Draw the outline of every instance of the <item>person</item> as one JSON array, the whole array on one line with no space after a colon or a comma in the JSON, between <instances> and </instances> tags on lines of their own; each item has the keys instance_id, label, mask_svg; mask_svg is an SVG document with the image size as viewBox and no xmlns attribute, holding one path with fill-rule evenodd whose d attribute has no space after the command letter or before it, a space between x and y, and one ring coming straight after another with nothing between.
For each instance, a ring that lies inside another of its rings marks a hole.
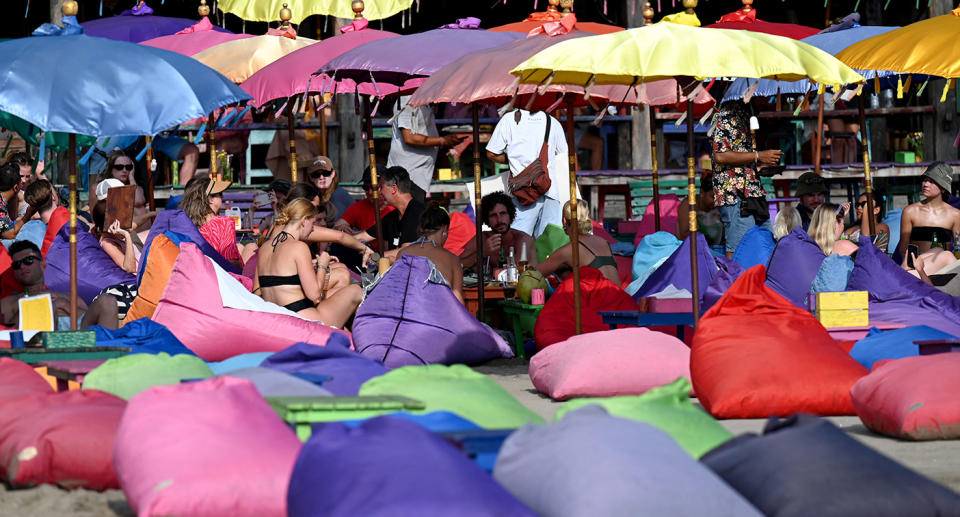
<instances>
[{"instance_id":1,"label":"person","mask_svg":"<svg viewBox=\"0 0 960 517\"><path fill-rule=\"evenodd\" d=\"M413 197L411 190L413 184L406 170L401 167L388 167L382 174L379 189L379 195L384 198L385 202L395 209L382 218L382 229L385 246L390 251L382 254L392 259L396 257L396 250L416 240L419 236L419 220L425 209L424 205ZM375 226L357 235L357 238L365 242L375 241Z\"/></svg>"},{"instance_id":2,"label":"person","mask_svg":"<svg viewBox=\"0 0 960 517\"><path fill-rule=\"evenodd\" d=\"M363 297L362 289L356 284L347 285L332 293L328 292L331 257L326 253L319 254L313 260L308 244L303 240L311 234L317 212L315 207L305 199L292 199L284 208L274 223L275 231L273 237L260 248L255 279L255 288L265 300L281 305L307 319L318 321L340 328L351 318Z\"/></svg>"},{"instance_id":3,"label":"person","mask_svg":"<svg viewBox=\"0 0 960 517\"><path fill-rule=\"evenodd\" d=\"M808 234L818 245L825 255L834 254L848 256L852 255L858 250L858 246L849 240L842 239L846 214L849 209L849 203L838 205L831 203L823 203L814 210Z\"/></svg>"},{"instance_id":4,"label":"person","mask_svg":"<svg viewBox=\"0 0 960 517\"><path fill-rule=\"evenodd\" d=\"M35 212L29 206L22 217L17 217L18 209L18 194L20 182L19 167L14 163L8 163L0 167L0 235L4 239L14 239L24 224L32 218Z\"/></svg>"},{"instance_id":5,"label":"person","mask_svg":"<svg viewBox=\"0 0 960 517\"><path fill-rule=\"evenodd\" d=\"M449 287L460 302L464 304L462 267L458 257L444 248L449 232L450 217L444 209L437 203L433 201L421 216L419 227L420 237L398 253L398 259L404 255L419 256L429 259L441 274Z\"/></svg>"},{"instance_id":6,"label":"person","mask_svg":"<svg viewBox=\"0 0 960 517\"><path fill-rule=\"evenodd\" d=\"M428 105L415 108L408 105L409 96L399 97L400 111L393 119L391 144L386 167L401 167L407 171L415 188L411 189L414 198L422 204L430 190L430 184L434 175L438 147L451 147L457 145L463 138L453 135L439 136L432 108Z\"/></svg>"},{"instance_id":7,"label":"person","mask_svg":"<svg viewBox=\"0 0 960 517\"><path fill-rule=\"evenodd\" d=\"M579 263L581 267L591 267L600 271L604 277L619 286L621 282L617 268L617 264L607 241L590 233L593 227L589 215L589 210L584 202L580 201L577 205L577 222L579 226ZM572 272L572 243L567 243L552 254L543 262L537 265L536 269L545 276L555 274L563 280L567 278ZM563 226L568 234L572 233L573 210L571 205L568 201L563 208Z\"/></svg>"},{"instance_id":8,"label":"person","mask_svg":"<svg viewBox=\"0 0 960 517\"><path fill-rule=\"evenodd\" d=\"M46 233L50 235L56 235L64 225L68 223L70 214L68 209L59 205L59 200L55 190L50 182L44 179L38 179L28 186L24 196L25 202L39 215L40 219L49 229L54 227L55 231ZM41 251L44 257L54 240L45 238Z\"/></svg>"},{"instance_id":9,"label":"person","mask_svg":"<svg viewBox=\"0 0 960 517\"><path fill-rule=\"evenodd\" d=\"M321 197L321 202L326 203L330 202L335 206L337 215L345 213L349 206L354 203L354 199L343 187L339 186L339 174L335 168L332 161L326 156L318 156L311 163L304 172L309 181L320 191Z\"/></svg>"},{"instance_id":10,"label":"person","mask_svg":"<svg viewBox=\"0 0 960 517\"><path fill-rule=\"evenodd\" d=\"M825 197L828 192L826 185L822 177L814 172L805 172L798 179L795 194L799 201L796 207L800 215L801 220L801 224L804 230L808 231L811 224L812 215L818 206L825 202Z\"/></svg>"},{"instance_id":11,"label":"person","mask_svg":"<svg viewBox=\"0 0 960 517\"><path fill-rule=\"evenodd\" d=\"M222 207L223 201L223 193L231 184L230 182L214 180L204 175L198 175L188 181L181 201L180 207L196 226L201 234L216 251L227 260L239 268L243 268L243 261L236 239L236 232L235 221L230 217L218 215Z\"/></svg>"},{"instance_id":12,"label":"person","mask_svg":"<svg viewBox=\"0 0 960 517\"><path fill-rule=\"evenodd\" d=\"M183 162L179 167L178 178L180 185L185 185L195 174L199 161L199 150L198 146L184 138L183 138L170 131L170 133L163 133L154 138L152 144L155 149L174 161Z\"/></svg>"},{"instance_id":13,"label":"person","mask_svg":"<svg viewBox=\"0 0 960 517\"><path fill-rule=\"evenodd\" d=\"M340 218L334 223L334 228L353 234L357 234L360 230L370 228L375 226L375 217L373 195L373 189L370 168L366 167L362 177L362 186L365 194L365 198L352 204L346 211L340 214ZM377 198L380 205L381 218L385 216L395 209L391 206L387 205L383 196Z\"/></svg>"},{"instance_id":14,"label":"person","mask_svg":"<svg viewBox=\"0 0 960 517\"><path fill-rule=\"evenodd\" d=\"M134 233L120 227L120 220L115 220L108 228L104 228L105 223L106 209L105 203L97 203L94 207L92 215L94 226L94 235L98 237L101 247L121 269L132 274L137 274L140 252L140 248L135 242ZM130 229L135 230L135 227Z\"/></svg>"},{"instance_id":15,"label":"person","mask_svg":"<svg viewBox=\"0 0 960 517\"><path fill-rule=\"evenodd\" d=\"M27 187L36 179L46 179L42 172L39 170L35 179L33 169L33 161L28 153L20 151L12 154L6 162L15 164L19 167L20 185L18 196L18 217L24 217L28 205L24 200L24 194Z\"/></svg>"},{"instance_id":16,"label":"person","mask_svg":"<svg viewBox=\"0 0 960 517\"><path fill-rule=\"evenodd\" d=\"M769 228L769 217L766 207L766 193L757 174L758 167L762 165L778 165L783 152L775 149L753 151L753 137L749 129L749 118L742 102L738 99L722 103L714 119L714 129L711 136L713 179L716 205L724 228L726 255L730 258L748 229L758 224Z\"/></svg>"},{"instance_id":17,"label":"person","mask_svg":"<svg viewBox=\"0 0 960 517\"><path fill-rule=\"evenodd\" d=\"M105 180L112 178L120 180L125 185L136 184L134 177L135 161L125 150L116 149L108 155L105 167L98 177L97 183L91 186L91 200L96 199L95 187ZM141 230L149 228L157 212L149 211L146 204L146 198L142 187L138 185L136 189L133 221ZM90 210L94 207L91 203Z\"/></svg>"},{"instance_id":18,"label":"person","mask_svg":"<svg viewBox=\"0 0 960 517\"><path fill-rule=\"evenodd\" d=\"M793 231L797 227L802 225L799 211L793 206L788 206L784 209L779 211L773 223L773 238L778 241Z\"/></svg>"},{"instance_id":19,"label":"person","mask_svg":"<svg viewBox=\"0 0 960 517\"><path fill-rule=\"evenodd\" d=\"M525 247L529 267L535 267L538 263L534 239L530 235L510 227L516 215L516 210L512 197L503 192L494 192L481 198L480 213L481 220L493 230L483 233L484 263L489 259L491 271L505 266L507 250L512 246L515 250L515 259L519 261ZM476 269L477 264L476 239L470 239L459 257L464 267Z\"/></svg>"},{"instance_id":20,"label":"person","mask_svg":"<svg viewBox=\"0 0 960 517\"><path fill-rule=\"evenodd\" d=\"M562 127L556 119L542 111L530 112L523 110L515 110L504 115L497 124L486 147L488 158L495 162L509 165L511 176L517 176L539 156L544 141L543 137L549 123L547 170L552 184L547 192L534 203L523 207L514 196L514 203L517 208L517 214L511 226L536 238L546 229L547 224L562 225L561 202L563 198L562 191L566 183L559 173L562 169L561 162L566 163L568 150Z\"/></svg>"},{"instance_id":21,"label":"person","mask_svg":"<svg viewBox=\"0 0 960 517\"><path fill-rule=\"evenodd\" d=\"M723 224L720 218L720 214L715 204L715 196L712 173L703 174L696 206L697 221L699 230L704 236L711 248L723 247L724 238L723 233ZM689 234L689 215L690 211L688 199L684 198L680 203L677 218L677 237L683 241Z\"/></svg>"},{"instance_id":22,"label":"person","mask_svg":"<svg viewBox=\"0 0 960 517\"><path fill-rule=\"evenodd\" d=\"M884 204L883 195L877 191L873 191L874 205L874 214L873 223L877 226L871 229L871 240L882 252L887 253L890 239L890 229L887 224L880 222L883 217L884 211L883 212ZM861 235L861 227L866 210L867 200L867 195L864 193L859 196L855 209L856 215L856 220L855 224L846 230L845 234L850 241L858 242Z\"/></svg>"},{"instance_id":23,"label":"person","mask_svg":"<svg viewBox=\"0 0 960 517\"><path fill-rule=\"evenodd\" d=\"M960 211L946 203L950 195L953 177L952 167L943 162L936 162L928 167L922 176L921 187L922 200L905 207L902 213L900 227L901 236L897 248L896 256L901 257L906 265L908 245L916 245L920 254L928 251L932 246L935 239L940 246L951 250L949 243L957 238L960 231Z\"/></svg>"},{"instance_id":24,"label":"person","mask_svg":"<svg viewBox=\"0 0 960 517\"><path fill-rule=\"evenodd\" d=\"M276 216L282 209L286 201L288 193L293 186L289 180L281 179L274 179L264 190L267 194L272 212L263 218L257 227L260 234L264 235L269 231ZM249 227L254 227L254 217L256 212L261 206L256 195L248 212L248 219L247 223Z\"/></svg>"}]
</instances>

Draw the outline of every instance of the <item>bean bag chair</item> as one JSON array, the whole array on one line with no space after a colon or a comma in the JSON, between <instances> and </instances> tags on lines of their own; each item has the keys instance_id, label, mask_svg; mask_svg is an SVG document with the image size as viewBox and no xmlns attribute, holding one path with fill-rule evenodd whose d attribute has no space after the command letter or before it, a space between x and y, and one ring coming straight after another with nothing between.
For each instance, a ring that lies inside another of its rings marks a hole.
<instances>
[{"instance_id":1,"label":"bean bag chair","mask_svg":"<svg viewBox=\"0 0 960 517\"><path fill-rule=\"evenodd\" d=\"M549 255L564 245L570 242L570 239L562 227L551 223L547 225L543 233L535 238L535 244L538 261L539 264L546 260Z\"/></svg>"},{"instance_id":2,"label":"bean bag chair","mask_svg":"<svg viewBox=\"0 0 960 517\"><path fill-rule=\"evenodd\" d=\"M228 377L219 377L197 382L155 387L132 398L118 430L114 458L117 475L130 507L140 516L175 515L286 516L286 492L292 469L301 445L291 429L280 420L250 381Z\"/></svg>"},{"instance_id":3,"label":"bean bag chair","mask_svg":"<svg viewBox=\"0 0 960 517\"><path fill-rule=\"evenodd\" d=\"M45 229L45 233L41 248L41 254L46 257L51 246L63 227L68 226L69 220L69 210L64 207L57 207L53 211ZM78 228L83 224L78 221Z\"/></svg>"},{"instance_id":4,"label":"bean bag chair","mask_svg":"<svg viewBox=\"0 0 960 517\"><path fill-rule=\"evenodd\" d=\"M600 405L613 416L648 423L667 433L690 455L696 459L734 436L706 412L692 403L690 398L691 384L687 379L680 378L672 382L655 388L639 396L623 396L607 398L583 398L571 400L564 404L557 410L554 419L558 420L568 413L589 405Z\"/></svg>"},{"instance_id":5,"label":"bean bag chair","mask_svg":"<svg viewBox=\"0 0 960 517\"><path fill-rule=\"evenodd\" d=\"M633 295L642 287L648 277L655 271L680 247L681 243L673 234L662 231L645 236L637 246L633 256L632 275L632 281L626 289L627 293Z\"/></svg>"},{"instance_id":6,"label":"bean bag chair","mask_svg":"<svg viewBox=\"0 0 960 517\"><path fill-rule=\"evenodd\" d=\"M671 231L677 228L678 213L681 202L679 197L674 194L660 194L660 229L666 231ZM656 232L654 204L652 198L645 209L635 236L634 242L634 246L639 245L640 241L646 236Z\"/></svg>"},{"instance_id":7,"label":"bean bag chair","mask_svg":"<svg viewBox=\"0 0 960 517\"><path fill-rule=\"evenodd\" d=\"M688 236L667 260L648 277L646 281L632 296L635 300L662 292L671 286L688 291L692 293L692 273L690 255L690 239ZM698 233L697 240L699 294L701 301L707 288L717 271L717 266L706 240L703 235Z\"/></svg>"},{"instance_id":8,"label":"bean bag chair","mask_svg":"<svg viewBox=\"0 0 960 517\"><path fill-rule=\"evenodd\" d=\"M254 279L256 275L256 271L258 263L258 259L259 247L244 264L242 272L241 271L242 276L252 279Z\"/></svg>"},{"instance_id":9,"label":"bean bag chair","mask_svg":"<svg viewBox=\"0 0 960 517\"><path fill-rule=\"evenodd\" d=\"M494 481L480 468L441 438L412 422L390 417L380 417L364 423L358 428L351 429L342 424L334 423L317 426L298 457L292 473L287 499L290 517L317 516L433 515L448 514L463 516L535 516L532 512Z\"/></svg>"},{"instance_id":10,"label":"bean bag chair","mask_svg":"<svg viewBox=\"0 0 960 517\"><path fill-rule=\"evenodd\" d=\"M88 306L104 288L119 284L136 285L136 277L120 268L101 247L97 238L83 228L77 228L77 251L78 295ZM69 227L64 227L59 234L50 248L46 258L45 280L48 288L53 291L70 292L70 280Z\"/></svg>"},{"instance_id":11,"label":"bean bag chair","mask_svg":"<svg viewBox=\"0 0 960 517\"><path fill-rule=\"evenodd\" d=\"M538 391L556 400L565 400L576 397L607 397L619 395L640 395L655 387L672 381L679 377L689 378L689 348L680 340L672 336L640 327L625 328L573 336L562 342L553 344L531 358L529 369L531 381Z\"/></svg>"},{"instance_id":12,"label":"bean bag chair","mask_svg":"<svg viewBox=\"0 0 960 517\"><path fill-rule=\"evenodd\" d=\"M868 369L872 369L875 363L882 360L919 356L919 349L914 342L924 340L956 339L956 337L925 325L917 325L908 327L886 331L882 331L875 328L870 329L867 335L855 343L849 353L856 360Z\"/></svg>"},{"instance_id":13,"label":"bean bag chair","mask_svg":"<svg viewBox=\"0 0 960 517\"><path fill-rule=\"evenodd\" d=\"M133 396L154 386L179 384L183 380L211 378L213 373L204 361L193 355L173 355L161 352L157 354L135 354L108 360L85 375L83 383L83 390L97 390L112 394L123 399L128 400Z\"/></svg>"},{"instance_id":14,"label":"bean bag chair","mask_svg":"<svg viewBox=\"0 0 960 517\"><path fill-rule=\"evenodd\" d=\"M222 268L228 272L239 274L240 270L220 255L205 239L187 215L181 210L163 210L158 213L152 225L147 238L144 242L144 255L148 253L152 242L157 236L169 231L175 232L184 236L188 241L197 245L203 254L211 258ZM143 276L146 260L141 260L138 272L138 278Z\"/></svg>"},{"instance_id":15,"label":"bean bag chair","mask_svg":"<svg viewBox=\"0 0 960 517\"><path fill-rule=\"evenodd\" d=\"M265 358L259 366L291 374L303 373L332 377L323 383L323 388L336 395L345 396L354 396L358 394L361 385L369 379L385 374L387 371L381 363L363 356L349 349L349 343L334 334L325 346L318 346L305 343L298 343Z\"/></svg>"},{"instance_id":16,"label":"bean bag chair","mask_svg":"<svg viewBox=\"0 0 960 517\"><path fill-rule=\"evenodd\" d=\"M352 328L357 351L364 356L382 362L388 369L409 365L440 364L476 364L502 357L513 357L513 352L503 339L489 327L479 322L456 298L453 292L430 260L424 257L405 255L399 259L369 292L356 314Z\"/></svg>"},{"instance_id":17,"label":"bean bag chair","mask_svg":"<svg viewBox=\"0 0 960 517\"><path fill-rule=\"evenodd\" d=\"M264 397L305 397L332 396L331 392L310 381L277 370L261 367L250 367L231 371L223 375L235 378L248 380L254 384L260 394Z\"/></svg>"},{"instance_id":18,"label":"bean bag chair","mask_svg":"<svg viewBox=\"0 0 960 517\"><path fill-rule=\"evenodd\" d=\"M476 235L476 226L474 222L468 215L461 212L451 212L448 236L443 248L454 254L459 256L465 248L468 242L474 239ZM520 250L517 250L518 258ZM534 250L528 250L530 254Z\"/></svg>"},{"instance_id":19,"label":"bean bag chair","mask_svg":"<svg viewBox=\"0 0 960 517\"><path fill-rule=\"evenodd\" d=\"M787 299L796 306L804 309L808 307L807 298L814 279L819 271L821 264L826 257L817 244L801 227L797 227L792 232L781 239L776 246L767 266L767 275L766 282L769 287Z\"/></svg>"},{"instance_id":20,"label":"bean bag chair","mask_svg":"<svg viewBox=\"0 0 960 517\"><path fill-rule=\"evenodd\" d=\"M871 373L859 380L850 391L858 415L865 426L877 433L903 439L914 440L960 439L960 400L956 397L960 384L960 353L945 353L899 359L880 363Z\"/></svg>"},{"instance_id":21,"label":"bean bag chair","mask_svg":"<svg viewBox=\"0 0 960 517\"><path fill-rule=\"evenodd\" d=\"M955 336L960 336L960 299L938 290L906 272L896 263L883 253L866 238L861 237L858 251L846 290L865 291L870 292L870 318L875 321L882 321L912 325L925 325Z\"/></svg>"},{"instance_id":22,"label":"bean bag chair","mask_svg":"<svg viewBox=\"0 0 960 517\"><path fill-rule=\"evenodd\" d=\"M208 362L208 365L216 376L232 371L247 368L260 366L265 359L273 354L273 352L258 352L250 353L240 354L218 362Z\"/></svg>"},{"instance_id":23,"label":"bean bag chair","mask_svg":"<svg viewBox=\"0 0 960 517\"><path fill-rule=\"evenodd\" d=\"M601 407L591 406L569 413L558 421L544 426L526 426L511 434L503 444L494 468L494 478L542 517L673 515L755 516L761 515L742 497L726 485L715 475L684 452L670 436L649 424L612 417Z\"/></svg>"},{"instance_id":24,"label":"bean bag chair","mask_svg":"<svg viewBox=\"0 0 960 517\"><path fill-rule=\"evenodd\" d=\"M14 487L28 487L43 484L55 484L67 489L80 488L102 490L119 487L112 463L112 451L117 430L126 402L118 397L98 391L74 391L61 392L38 392L2 402L0 414L0 477Z\"/></svg>"},{"instance_id":25,"label":"bean bag chair","mask_svg":"<svg viewBox=\"0 0 960 517\"><path fill-rule=\"evenodd\" d=\"M41 220L35 219L25 223L15 237L15 242L22 241L28 241L36 245L37 247L42 249L46 232L47 225Z\"/></svg>"},{"instance_id":26,"label":"bean bag chair","mask_svg":"<svg viewBox=\"0 0 960 517\"><path fill-rule=\"evenodd\" d=\"M701 404L717 418L765 418L772 415L783 416L801 412L825 415L850 415L854 413L848 390L867 371L843 350L811 313L798 308L764 284L765 271L762 266L754 266L740 277L721 299L700 320L691 348L691 374L695 391Z\"/></svg>"},{"instance_id":27,"label":"bean bag chair","mask_svg":"<svg viewBox=\"0 0 960 517\"><path fill-rule=\"evenodd\" d=\"M756 265L767 265L777 243L770 229L760 226L752 226L744 235L733 254L732 259L740 265L746 270Z\"/></svg>"},{"instance_id":28,"label":"bean bag chair","mask_svg":"<svg viewBox=\"0 0 960 517\"><path fill-rule=\"evenodd\" d=\"M825 292L838 292L846 290L850 275L853 269L854 265L853 259L848 256L834 255L830 255L823 260L817 274L812 283L809 291L814 293Z\"/></svg>"},{"instance_id":29,"label":"bean bag chair","mask_svg":"<svg viewBox=\"0 0 960 517\"><path fill-rule=\"evenodd\" d=\"M382 376L376 377L364 383L359 392L360 396L377 395L400 395L424 402L427 408L413 413L422 414L435 411L449 411L488 429L505 429L516 428L526 423L542 423L543 419L520 403L493 380L462 365L447 366L439 365L405 367L393 370Z\"/></svg>"},{"instance_id":30,"label":"bean bag chair","mask_svg":"<svg viewBox=\"0 0 960 517\"><path fill-rule=\"evenodd\" d=\"M139 319L152 317L167 285L175 262L180 252L179 245L165 235L160 234L153 240L149 249L142 258L142 263L146 264L139 279L139 286L137 295L123 320L123 325Z\"/></svg>"},{"instance_id":31,"label":"bean bag chair","mask_svg":"<svg viewBox=\"0 0 960 517\"><path fill-rule=\"evenodd\" d=\"M23 292L23 288L19 281L17 280L11 267L12 261L6 247L0 245L0 297L8 296L18 292Z\"/></svg>"},{"instance_id":32,"label":"bean bag chair","mask_svg":"<svg viewBox=\"0 0 960 517\"><path fill-rule=\"evenodd\" d=\"M345 332L314 321L308 321L288 310L266 301L250 292L202 253L195 244L184 242L165 290L152 319L165 326L187 347L206 361L219 361L243 353L281 350L297 342L324 344L332 333Z\"/></svg>"},{"instance_id":33,"label":"bean bag chair","mask_svg":"<svg viewBox=\"0 0 960 517\"><path fill-rule=\"evenodd\" d=\"M30 365L14 359L3 357L0 361L0 409L5 402L23 396L35 393L49 393L54 390L47 381Z\"/></svg>"},{"instance_id":34,"label":"bean bag chair","mask_svg":"<svg viewBox=\"0 0 960 517\"><path fill-rule=\"evenodd\" d=\"M772 421L766 425L763 436L746 435L726 443L703 457L701 461L720 476L766 515L772 517L790 517L794 516L847 517L960 516L960 495L922 476L866 446L826 420L808 415L798 415L782 421Z\"/></svg>"},{"instance_id":35,"label":"bean bag chair","mask_svg":"<svg viewBox=\"0 0 960 517\"><path fill-rule=\"evenodd\" d=\"M179 341L165 326L147 318L142 318L131 322L118 329L109 329L99 326L93 326L88 329L96 331L97 346L122 347L132 348L130 354L154 354L163 352L172 355L197 355Z\"/></svg>"},{"instance_id":36,"label":"bean bag chair","mask_svg":"<svg viewBox=\"0 0 960 517\"><path fill-rule=\"evenodd\" d=\"M733 260L722 257L717 257L714 259L718 269L717 273L708 285L704 293L701 309L704 312L711 308L746 270L740 264Z\"/></svg>"},{"instance_id":37,"label":"bean bag chair","mask_svg":"<svg viewBox=\"0 0 960 517\"><path fill-rule=\"evenodd\" d=\"M596 269L584 266L580 268L582 333L586 333L609 330L609 325L603 323L598 311L624 311L637 310L637 303L621 287L609 281ZM542 350L548 346L565 340L575 335L574 320L574 284L572 275L564 281L547 301L537 318L534 328L534 337L537 347Z\"/></svg>"}]
</instances>

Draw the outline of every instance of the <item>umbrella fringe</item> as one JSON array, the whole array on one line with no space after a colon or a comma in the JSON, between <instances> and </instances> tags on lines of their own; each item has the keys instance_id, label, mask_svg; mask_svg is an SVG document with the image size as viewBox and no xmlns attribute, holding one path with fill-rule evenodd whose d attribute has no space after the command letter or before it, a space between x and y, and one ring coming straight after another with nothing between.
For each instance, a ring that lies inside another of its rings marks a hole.
<instances>
[{"instance_id":1,"label":"umbrella fringe","mask_svg":"<svg viewBox=\"0 0 960 517\"><path fill-rule=\"evenodd\" d=\"M377 82L376 81L373 72L371 71L373 70L369 71L371 82L377 95L377 97L381 97L382 95Z\"/></svg>"},{"instance_id":2,"label":"umbrella fringe","mask_svg":"<svg viewBox=\"0 0 960 517\"><path fill-rule=\"evenodd\" d=\"M371 111L370 116L371 118L375 116L378 110L381 99L380 97L377 97L374 105Z\"/></svg>"},{"instance_id":3,"label":"umbrella fringe","mask_svg":"<svg viewBox=\"0 0 960 517\"><path fill-rule=\"evenodd\" d=\"M706 122L708 118L710 118L713 113L715 109L714 107L711 107L698 122L700 125L704 125Z\"/></svg>"},{"instance_id":4,"label":"umbrella fringe","mask_svg":"<svg viewBox=\"0 0 960 517\"><path fill-rule=\"evenodd\" d=\"M589 102L592 89L595 83L595 78L596 78L595 74L591 74L590 78L589 78L585 87L584 98L586 100ZM551 78L553 75L551 73ZM590 104L593 105L593 103Z\"/></svg>"},{"instance_id":5,"label":"umbrella fringe","mask_svg":"<svg viewBox=\"0 0 960 517\"><path fill-rule=\"evenodd\" d=\"M629 95L631 88L636 95L636 85L639 80L639 76L634 76L633 82L629 85L625 92L624 97L621 99L620 104L625 104L626 100ZM640 103L640 99L641 98L637 97L637 102Z\"/></svg>"},{"instance_id":6,"label":"umbrella fringe","mask_svg":"<svg viewBox=\"0 0 960 517\"><path fill-rule=\"evenodd\" d=\"M551 113L557 109L562 102L564 98L564 94L560 93L558 93L558 95L557 100L546 109L547 113Z\"/></svg>"},{"instance_id":7,"label":"umbrella fringe","mask_svg":"<svg viewBox=\"0 0 960 517\"><path fill-rule=\"evenodd\" d=\"M240 123L242 119L253 107L252 105L248 105L241 111L240 112L238 116L236 117L231 125L231 127L235 126Z\"/></svg>"},{"instance_id":8,"label":"umbrella fringe","mask_svg":"<svg viewBox=\"0 0 960 517\"><path fill-rule=\"evenodd\" d=\"M275 116L275 118L279 118L284 111L286 107L289 102L289 98L283 102L283 103L280 108L276 111Z\"/></svg>"},{"instance_id":9,"label":"umbrella fringe","mask_svg":"<svg viewBox=\"0 0 960 517\"><path fill-rule=\"evenodd\" d=\"M602 110L601 110L595 118L592 123L595 127L599 127L602 123L603 118L607 115L611 103L608 99L608 101Z\"/></svg>"}]
</instances>

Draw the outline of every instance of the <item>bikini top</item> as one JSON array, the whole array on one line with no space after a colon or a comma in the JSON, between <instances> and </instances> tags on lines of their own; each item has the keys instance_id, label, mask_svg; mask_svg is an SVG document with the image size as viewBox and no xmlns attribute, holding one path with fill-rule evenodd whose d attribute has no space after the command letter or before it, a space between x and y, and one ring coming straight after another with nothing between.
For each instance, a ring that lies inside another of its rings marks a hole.
<instances>
[{"instance_id":1,"label":"bikini top","mask_svg":"<svg viewBox=\"0 0 960 517\"><path fill-rule=\"evenodd\" d=\"M291 275L284 276L266 275L260 275L258 276L260 287L273 287L287 285L300 286L301 284L298 273ZM274 237L271 243L273 247L274 251L278 244L287 240L289 234L283 230L278 235Z\"/></svg>"},{"instance_id":2,"label":"bikini top","mask_svg":"<svg viewBox=\"0 0 960 517\"><path fill-rule=\"evenodd\" d=\"M594 255L594 259L588 264L585 266L597 269L606 266L617 268L617 264L615 258L611 256L599 256L583 242L581 240L579 244L593 255ZM562 268L562 272L565 273L573 270L568 267Z\"/></svg>"}]
</instances>

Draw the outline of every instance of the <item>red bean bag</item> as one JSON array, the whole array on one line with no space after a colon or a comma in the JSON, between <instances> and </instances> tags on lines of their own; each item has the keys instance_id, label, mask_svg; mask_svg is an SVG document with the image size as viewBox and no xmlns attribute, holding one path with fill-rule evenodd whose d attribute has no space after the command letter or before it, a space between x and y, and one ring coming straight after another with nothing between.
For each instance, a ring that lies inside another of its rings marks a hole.
<instances>
[{"instance_id":1,"label":"red bean bag","mask_svg":"<svg viewBox=\"0 0 960 517\"><path fill-rule=\"evenodd\" d=\"M0 246L0 297L5 297L13 294L17 292L23 292L22 286L15 276L12 267L12 260L5 246Z\"/></svg>"},{"instance_id":2,"label":"red bean bag","mask_svg":"<svg viewBox=\"0 0 960 517\"><path fill-rule=\"evenodd\" d=\"M9 358L0 358L0 408L3 403L18 397L35 393L48 393L54 391L48 382L28 364Z\"/></svg>"},{"instance_id":3,"label":"red bean bag","mask_svg":"<svg viewBox=\"0 0 960 517\"><path fill-rule=\"evenodd\" d=\"M858 381L850 391L856 411L865 426L877 433L912 440L955 439L960 438L960 399L957 394L960 389L960 353L946 353L934 355L912 357L880 362L871 373Z\"/></svg>"},{"instance_id":4,"label":"red bean bag","mask_svg":"<svg viewBox=\"0 0 960 517\"><path fill-rule=\"evenodd\" d=\"M766 272L761 264L745 272L700 320L691 350L691 372L694 388L699 400L710 413L719 418L765 418L772 415L785 416L800 412L824 415L853 415L854 411L849 389L868 371L848 355L836 342L811 313L802 310L764 284Z\"/></svg>"},{"instance_id":5,"label":"red bean bag","mask_svg":"<svg viewBox=\"0 0 960 517\"><path fill-rule=\"evenodd\" d=\"M450 214L450 220L448 237L444 245L445 249L458 256L462 253L469 241L474 239L476 235L476 226L474 221L466 214L462 212L454 212Z\"/></svg>"},{"instance_id":6,"label":"red bean bag","mask_svg":"<svg viewBox=\"0 0 960 517\"><path fill-rule=\"evenodd\" d=\"M610 329L609 325L603 323L598 311L628 311L637 309L637 303L621 287L608 280L596 269L588 267L580 267L582 333L596 332ZM560 285L541 310L534 327L534 339L539 350L551 345L567 339L575 335L573 278L572 275Z\"/></svg>"},{"instance_id":7,"label":"red bean bag","mask_svg":"<svg viewBox=\"0 0 960 517\"><path fill-rule=\"evenodd\" d=\"M57 207L52 214L47 225L43 243L41 250L41 254L46 257L47 253L63 226L69 222L69 211L63 207Z\"/></svg>"},{"instance_id":8,"label":"red bean bag","mask_svg":"<svg viewBox=\"0 0 960 517\"><path fill-rule=\"evenodd\" d=\"M55 484L65 488L83 488L95 490L119 488L112 461L114 440L126 402L119 397L95 390L36 393L4 402L0 411L0 476L15 487L26 487L44 484Z\"/></svg>"}]
</instances>

